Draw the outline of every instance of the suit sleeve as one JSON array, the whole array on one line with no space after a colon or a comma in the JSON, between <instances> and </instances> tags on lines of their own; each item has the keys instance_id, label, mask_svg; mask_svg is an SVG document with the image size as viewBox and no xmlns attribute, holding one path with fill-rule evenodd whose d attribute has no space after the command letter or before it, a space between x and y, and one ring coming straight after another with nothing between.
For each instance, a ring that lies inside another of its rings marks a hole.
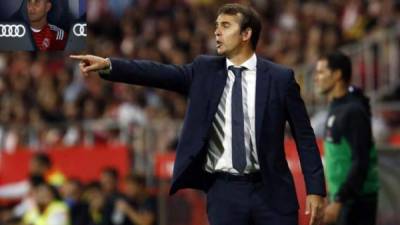
<instances>
[{"instance_id":1,"label":"suit sleeve","mask_svg":"<svg viewBox=\"0 0 400 225\"><path fill-rule=\"evenodd\" d=\"M349 173L345 181L340 188L336 198L337 201L342 202L346 201L352 198L358 194L362 187L367 177L368 169L370 161L370 152L373 144L372 141L372 135L370 119L368 113L360 107L355 106L350 109L347 119L346 117L347 124L347 132L345 135L349 143L351 150L352 158L352 162Z\"/></svg>"},{"instance_id":2,"label":"suit sleeve","mask_svg":"<svg viewBox=\"0 0 400 225\"><path fill-rule=\"evenodd\" d=\"M301 166L305 181L307 194L314 194L324 196L326 195L325 185L325 181L322 163L320 156L313 129L310 124L309 118L303 101L300 95L300 88L294 78L294 74L291 69L286 94L286 109L287 117L296 145L300 160Z\"/></svg>"},{"instance_id":3,"label":"suit sleeve","mask_svg":"<svg viewBox=\"0 0 400 225\"><path fill-rule=\"evenodd\" d=\"M127 60L112 58L111 61L112 69L109 74L104 73L100 73L100 77L106 80L131 84L146 86L164 89L177 92L182 94L187 95L189 91L193 74L193 65L191 64L181 65L183 66L161 64L153 61L145 60Z\"/></svg>"}]
</instances>

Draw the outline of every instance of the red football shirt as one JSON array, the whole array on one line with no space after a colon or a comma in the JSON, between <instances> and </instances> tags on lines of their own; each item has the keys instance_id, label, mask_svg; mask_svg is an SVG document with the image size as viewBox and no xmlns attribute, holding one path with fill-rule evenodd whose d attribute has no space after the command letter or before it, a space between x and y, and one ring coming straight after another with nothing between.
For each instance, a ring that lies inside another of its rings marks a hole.
<instances>
[{"instance_id":1,"label":"red football shirt","mask_svg":"<svg viewBox=\"0 0 400 225\"><path fill-rule=\"evenodd\" d=\"M67 40L67 35L64 31L64 30L54 25L48 24L47 24L40 30L30 29L32 30L32 34L37 48L41 51L54 50L64 50Z\"/></svg>"}]
</instances>

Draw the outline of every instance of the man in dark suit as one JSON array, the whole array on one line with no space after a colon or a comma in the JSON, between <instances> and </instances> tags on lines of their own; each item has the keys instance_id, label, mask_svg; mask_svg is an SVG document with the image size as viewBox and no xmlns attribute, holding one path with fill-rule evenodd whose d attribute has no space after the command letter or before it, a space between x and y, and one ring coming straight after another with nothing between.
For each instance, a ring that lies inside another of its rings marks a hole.
<instances>
[{"instance_id":1,"label":"man in dark suit","mask_svg":"<svg viewBox=\"0 0 400 225\"><path fill-rule=\"evenodd\" d=\"M319 224L322 214L322 205L325 188L323 169L314 134L292 70L256 56L255 50L261 29L261 22L256 12L249 7L238 4L226 4L219 9L215 25L216 48L219 56L199 56L191 63L183 66L167 65L145 60L135 60L107 59L90 55L70 56L81 61L80 66L82 72L85 76L90 72L99 72L103 79L119 82L156 87L178 92L188 96L188 106L178 147L170 193L172 194L183 188L192 188L204 190L207 194L207 208L210 225L294 225L298 223L298 204L293 179L285 158L284 147L284 133L286 121L288 121L296 142L307 189L306 214L311 214L310 224L314 225Z\"/></svg>"}]
</instances>

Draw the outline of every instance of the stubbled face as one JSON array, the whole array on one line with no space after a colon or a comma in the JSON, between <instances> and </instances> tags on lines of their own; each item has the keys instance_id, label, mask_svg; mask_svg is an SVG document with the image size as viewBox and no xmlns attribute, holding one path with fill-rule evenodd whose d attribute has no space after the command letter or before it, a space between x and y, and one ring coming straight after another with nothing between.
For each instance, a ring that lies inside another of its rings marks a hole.
<instances>
[{"instance_id":1,"label":"stubbled face","mask_svg":"<svg viewBox=\"0 0 400 225\"><path fill-rule=\"evenodd\" d=\"M242 42L243 38L240 29L240 23L242 15L240 14L232 15L224 14L220 14L217 18L215 25L216 25L215 32L214 32L216 40L216 44L217 54L227 56L234 54Z\"/></svg>"},{"instance_id":2,"label":"stubbled face","mask_svg":"<svg viewBox=\"0 0 400 225\"><path fill-rule=\"evenodd\" d=\"M46 18L47 17L47 13L50 11L51 5L50 1L48 0L28 0L27 4L28 14L29 19L31 23L40 21Z\"/></svg>"},{"instance_id":3,"label":"stubbled face","mask_svg":"<svg viewBox=\"0 0 400 225\"><path fill-rule=\"evenodd\" d=\"M329 69L327 60L319 60L317 63L314 78L314 83L318 93L324 95L326 95L330 93L333 89L335 85L336 81L333 72Z\"/></svg>"}]
</instances>

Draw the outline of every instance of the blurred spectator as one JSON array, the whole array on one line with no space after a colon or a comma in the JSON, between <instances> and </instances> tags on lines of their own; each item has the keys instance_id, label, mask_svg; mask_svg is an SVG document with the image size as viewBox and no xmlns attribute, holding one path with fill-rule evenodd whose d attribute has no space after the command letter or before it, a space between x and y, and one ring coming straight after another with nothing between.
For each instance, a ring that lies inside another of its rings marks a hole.
<instances>
[{"instance_id":1,"label":"blurred spectator","mask_svg":"<svg viewBox=\"0 0 400 225\"><path fill-rule=\"evenodd\" d=\"M61 195L64 201L67 205L70 211L70 220L72 225L88 225L90 222L89 208L88 204L82 201L82 197L83 187L82 183L76 179L69 179L61 188Z\"/></svg>"},{"instance_id":2,"label":"blurred spectator","mask_svg":"<svg viewBox=\"0 0 400 225\"><path fill-rule=\"evenodd\" d=\"M37 187L45 182L44 178L41 176L35 175L31 175L29 178L29 188L28 192L21 201L21 202L16 205L16 206L9 210L6 210L2 217L1 219L0 217L0 224L2 223L15 222L20 221L27 211L31 210L35 205L35 200L34 202L33 194Z\"/></svg>"},{"instance_id":3,"label":"blurred spectator","mask_svg":"<svg viewBox=\"0 0 400 225\"><path fill-rule=\"evenodd\" d=\"M50 157L44 153L40 153L33 156L30 161L29 168L29 176L44 177L45 181L54 186L59 187L65 182L65 177L62 172L55 168L52 164ZM29 179L17 182L0 186L0 197L3 198L16 199L20 199L28 194L30 187Z\"/></svg>"},{"instance_id":4,"label":"blurred spectator","mask_svg":"<svg viewBox=\"0 0 400 225\"><path fill-rule=\"evenodd\" d=\"M104 215L104 220L106 224L116 224L112 221L115 220L113 217L115 213L115 202L122 196L118 188L119 180L119 176L118 171L114 168L105 168L102 172L100 178L100 183L102 191L103 192L105 196Z\"/></svg>"},{"instance_id":5,"label":"blurred spectator","mask_svg":"<svg viewBox=\"0 0 400 225\"><path fill-rule=\"evenodd\" d=\"M100 181L101 187L103 192L105 193L107 197L112 196L119 195L118 186L119 178L119 174L117 170L115 168L109 167L110 168L106 168L101 172Z\"/></svg>"},{"instance_id":6,"label":"blurred spectator","mask_svg":"<svg viewBox=\"0 0 400 225\"><path fill-rule=\"evenodd\" d=\"M60 197L55 187L51 186L52 185L45 183L41 183L38 187L34 189L33 193L34 201L34 206L28 210L24 216L23 220L23 224L30 225L70 225L69 217L69 213L68 206L64 202L60 201Z\"/></svg>"},{"instance_id":7,"label":"blurred spectator","mask_svg":"<svg viewBox=\"0 0 400 225\"><path fill-rule=\"evenodd\" d=\"M89 223L86 225L108 225L108 224L105 220L105 213L104 215L105 207L105 200L106 202L105 195L101 189L100 183L96 182L92 182L87 186L83 196L83 200L88 204L89 208L88 207L89 217Z\"/></svg>"},{"instance_id":8,"label":"blurred spectator","mask_svg":"<svg viewBox=\"0 0 400 225\"><path fill-rule=\"evenodd\" d=\"M115 207L117 211L123 215L123 219L121 220L119 224L128 225L152 225L156 224L157 206L155 198L150 197L145 187L145 177L138 175L129 175L125 178L124 187L124 198L118 199L115 203Z\"/></svg>"},{"instance_id":9,"label":"blurred spectator","mask_svg":"<svg viewBox=\"0 0 400 225\"><path fill-rule=\"evenodd\" d=\"M36 175L43 176L48 183L56 187L60 187L64 183L66 178L65 177L61 171L54 167L51 160L48 155L44 153L40 153L33 156L30 162L30 169L29 169L31 174Z\"/></svg>"}]
</instances>

